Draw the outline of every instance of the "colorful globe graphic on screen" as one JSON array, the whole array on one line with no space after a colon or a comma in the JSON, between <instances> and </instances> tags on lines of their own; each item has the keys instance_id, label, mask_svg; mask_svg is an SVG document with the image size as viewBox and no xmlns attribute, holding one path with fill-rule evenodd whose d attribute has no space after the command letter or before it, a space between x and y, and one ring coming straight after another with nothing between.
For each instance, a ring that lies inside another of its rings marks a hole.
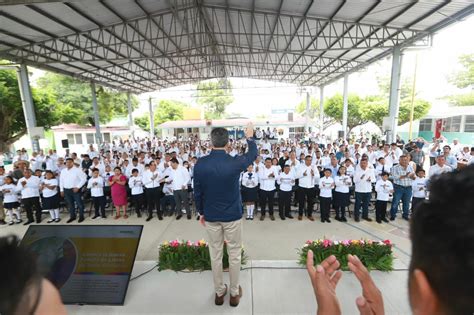
<instances>
[{"instance_id":1,"label":"colorful globe graphic on screen","mask_svg":"<svg viewBox=\"0 0 474 315\"><path fill-rule=\"evenodd\" d=\"M67 239L56 237L47 237L34 241L30 246L31 250L36 253L39 266L41 273L59 289L65 284L74 271L76 265L77 257L76 249L71 241Z\"/></svg>"}]
</instances>

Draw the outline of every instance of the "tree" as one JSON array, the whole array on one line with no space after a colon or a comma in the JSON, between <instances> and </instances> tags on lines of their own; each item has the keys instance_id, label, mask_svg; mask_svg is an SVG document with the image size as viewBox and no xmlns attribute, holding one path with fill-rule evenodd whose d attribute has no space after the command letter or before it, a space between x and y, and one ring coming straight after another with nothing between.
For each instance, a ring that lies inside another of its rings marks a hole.
<instances>
[{"instance_id":1,"label":"tree","mask_svg":"<svg viewBox=\"0 0 474 315\"><path fill-rule=\"evenodd\" d=\"M37 125L46 128L63 123L76 123L82 125L93 124L93 113L90 95L90 85L69 77L51 73L48 73L38 81L38 87L31 87L31 91L36 115ZM7 151L10 146L27 132L18 84L15 70L0 70L0 150ZM102 122L107 122L116 115L127 113L126 95L99 86L97 94L100 118ZM132 106L136 107L138 102L135 96L132 100Z\"/></svg>"},{"instance_id":2,"label":"tree","mask_svg":"<svg viewBox=\"0 0 474 315\"><path fill-rule=\"evenodd\" d=\"M471 90L465 93L456 94L445 97L449 102L451 104L457 106L470 106L474 105L474 54L466 54L459 57L459 63L465 68L462 70L457 72L450 76L448 80L451 84L455 85L459 89L471 88Z\"/></svg>"},{"instance_id":3,"label":"tree","mask_svg":"<svg viewBox=\"0 0 474 315\"><path fill-rule=\"evenodd\" d=\"M197 103L204 106L206 111L205 113L206 119L215 119L222 118L225 112L227 106L233 102L234 98L232 94L232 86L230 81L226 79L221 79L214 81L200 82L197 86Z\"/></svg>"},{"instance_id":4,"label":"tree","mask_svg":"<svg viewBox=\"0 0 474 315\"><path fill-rule=\"evenodd\" d=\"M315 116L319 115L320 108L319 104L319 100L314 99L316 98L311 97L310 100L310 115L309 115L311 119L315 118ZM306 99L304 99L297 105L295 109L297 113L302 114L306 112Z\"/></svg>"},{"instance_id":5,"label":"tree","mask_svg":"<svg viewBox=\"0 0 474 315\"><path fill-rule=\"evenodd\" d=\"M367 123L368 121L363 115L362 110L363 100L358 95L352 94L348 94L348 119L347 124L349 131L353 128L359 125ZM343 97L341 94L337 94L332 97L326 100L324 104L324 114L332 119L336 121L342 121L343 111Z\"/></svg>"},{"instance_id":6,"label":"tree","mask_svg":"<svg viewBox=\"0 0 474 315\"><path fill-rule=\"evenodd\" d=\"M184 116L184 109L189 106L188 104L180 101L172 100L161 100L158 105L155 109L154 114L154 122L156 126L162 123L167 121L171 121L182 120ZM135 118L135 124L144 130L149 131L150 129L149 118L149 114L145 114L145 115Z\"/></svg>"}]
</instances>

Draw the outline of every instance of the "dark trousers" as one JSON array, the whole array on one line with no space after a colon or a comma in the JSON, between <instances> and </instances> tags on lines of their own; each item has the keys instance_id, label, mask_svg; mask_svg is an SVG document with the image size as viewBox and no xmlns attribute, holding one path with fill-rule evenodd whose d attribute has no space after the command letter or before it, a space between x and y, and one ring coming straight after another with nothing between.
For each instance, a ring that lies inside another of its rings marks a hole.
<instances>
[{"instance_id":1,"label":"dark trousers","mask_svg":"<svg viewBox=\"0 0 474 315\"><path fill-rule=\"evenodd\" d=\"M175 199L173 195L166 195L160 200L161 208L164 212L170 213L174 213L175 211L176 206ZM170 208L168 211L167 209L169 204Z\"/></svg>"},{"instance_id":2,"label":"dark trousers","mask_svg":"<svg viewBox=\"0 0 474 315\"><path fill-rule=\"evenodd\" d=\"M260 190L260 200L261 214L264 215L266 214L266 204L268 203L269 212L270 216L274 214L274 196L275 190L270 191Z\"/></svg>"},{"instance_id":3,"label":"dark trousers","mask_svg":"<svg viewBox=\"0 0 474 315\"><path fill-rule=\"evenodd\" d=\"M189 195L187 190L174 190L173 193L175 201L176 207L177 215L180 215L183 207L184 206L187 215L191 215L189 203Z\"/></svg>"},{"instance_id":4,"label":"dark trousers","mask_svg":"<svg viewBox=\"0 0 474 315\"><path fill-rule=\"evenodd\" d=\"M322 197L320 195L319 199L320 201L321 219L324 220L329 219L330 215L330 211L332 198Z\"/></svg>"},{"instance_id":5,"label":"dark trousers","mask_svg":"<svg viewBox=\"0 0 474 315\"><path fill-rule=\"evenodd\" d=\"M370 200L371 194L370 192L366 193L359 192L355 192L355 201L354 214L356 218L360 218L360 209L362 205L362 217L364 218L368 217L368 208Z\"/></svg>"},{"instance_id":6,"label":"dark trousers","mask_svg":"<svg viewBox=\"0 0 474 315\"><path fill-rule=\"evenodd\" d=\"M142 194L132 195L131 194L131 199L133 207L134 207L137 214L140 214L144 207L145 201L145 197L143 192Z\"/></svg>"},{"instance_id":7,"label":"dark trousers","mask_svg":"<svg viewBox=\"0 0 474 315\"><path fill-rule=\"evenodd\" d=\"M92 199L95 211L95 216L99 216L105 217L105 212L106 198L105 196L102 196L98 197L92 197Z\"/></svg>"},{"instance_id":8,"label":"dark trousers","mask_svg":"<svg viewBox=\"0 0 474 315\"><path fill-rule=\"evenodd\" d=\"M417 205L422 202L426 199L424 198L413 197L412 200L412 204L411 202L412 208L411 206L412 215L416 209Z\"/></svg>"},{"instance_id":9,"label":"dark trousers","mask_svg":"<svg viewBox=\"0 0 474 315\"><path fill-rule=\"evenodd\" d=\"M315 188L307 188L299 187L299 193L298 191L299 201L299 215L302 216L304 211L305 202L306 200L306 211L305 211L307 216L311 216L313 211L314 201L315 195L316 197L316 192Z\"/></svg>"},{"instance_id":10,"label":"dark trousers","mask_svg":"<svg viewBox=\"0 0 474 315\"><path fill-rule=\"evenodd\" d=\"M148 210L148 216L152 217L153 213L153 210L156 210L158 215L161 215L160 206L160 196L161 192L158 186L154 188L146 188L145 192Z\"/></svg>"},{"instance_id":11,"label":"dark trousers","mask_svg":"<svg viewBox=\"0 0 474 315\"><path fill-rule=\"evenodd\" d=\"M76 204L79 211L79 217L82 218L84 217L84 205L82 200L81 191L75 192L71 189L64 189L64 198L68 206L69 213L71 219L75 219L76 217Z\"/></svg>"},{"instance_id":12,"label":"dark trousers","mask_svg":"<svg viewBox=\"0 0 474 315\"><path fill-rule=\"evenodd\" d=\"M33 208L35 211L35 216L37 221L41 220L42 211L39 197L30 197L32 198L28 198L22 199L22 202L27 214L27 217L28 221L32 222L34 221L33 214Z\"/></svg>"},{"instance_id":13,"label":"dark trousers","mask_svg":"<svg viewBox=\"0 0 474 315\"><path fill-rule=\"evenodd\" d=\"M279 204L279 213L280 217L282 217L290 215L291 207L291 199L292 191L280 191L278 192Z\"/></svg>"},{"instance_id":14,"label":"dark trousers","mask_svg":"<svg viewBox=\"0 0 474 315\"><path fill-rule=\"evenodd\" d=\"M378 222L386 218L387 201L377 200L376 201L375 205L376 215L376 221Z\"/></svg>"}]
</instances>

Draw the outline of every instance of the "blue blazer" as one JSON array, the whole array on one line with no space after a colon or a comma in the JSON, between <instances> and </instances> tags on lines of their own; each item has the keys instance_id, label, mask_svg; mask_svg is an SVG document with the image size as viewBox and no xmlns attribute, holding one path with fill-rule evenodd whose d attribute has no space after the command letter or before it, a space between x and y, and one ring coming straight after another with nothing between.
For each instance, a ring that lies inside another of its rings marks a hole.
<instances>
[{"instance_id":1,"label":"blue blazer","mask_svg":"<svg viewBox=\"0 0 474 315\"><path fill-rule=\"evenodd\" d=\"M257 156L257 147L254 139L247 139L248 148L248 152L241 156L232 157L223 150L214 150L207 156L200 158L197 162L194 168L194 191L196 210L202 215L204 215L206 221L213 222L229 222L238 220L242 218L242 206L239 181L240 175L248 166L254 162Z\"/></svg>"}]
</instances>

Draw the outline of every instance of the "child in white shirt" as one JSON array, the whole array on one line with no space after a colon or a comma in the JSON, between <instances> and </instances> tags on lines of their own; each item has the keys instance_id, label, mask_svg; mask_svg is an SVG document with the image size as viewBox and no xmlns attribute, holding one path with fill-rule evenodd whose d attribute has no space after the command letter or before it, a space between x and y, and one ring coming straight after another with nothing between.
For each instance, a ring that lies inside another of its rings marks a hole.
<instances>
[{"instance_id":1,"label":"child in white shirt","mask_svg":"<svg viewBox=\"0 0 474 315\"><path fill-rule=\"evenodd\" d=\"M326 222L330 223L330 209L332 197L332 190L335 186L334 180L331 175L332 171L329 169L324 169L324 177L321 178L319 182L320 195L319 200L320 198L321 220L322 223Z\"/></svg>"},{"instance_id":2,"label":"child in white shirt","mask_svg":"<svg viewBox=\"0 0 474 315\"><path fill-rule=\"evenodd\" d=\"M42 206L43 210L48 210L50 214L51 218L47 223L60 222L59 211L60 197L59 199L58 187L59 183L57 179L55 178L54 173L50 170L45 171L45 178L42 182L41 186L42 194Z\"/></svg>"},{"instance_id":3,"label":"child in white shirt","mask_svg":"<svg viewBox=\"0 0 474 315\"><path fill-rule=\"evenodd\" d=\"M88 180L87 188L90 189L93 205L94 203L95 214L92 219L106 218L105 212L106 204L106 198L104 192L104 186L105 182L103 177L99 176L100 171L95 167L92 171L92 177ZM100 214L99 212L100 209Z\"/></svg>"},{"instance_id":4,"label":"child in white shirt","mask_svg":"<svg viewBox=\"0 0 474 315\"><path fill-rule=\"evenodd\" d=\"M412 215L418 204L424 200L425 200L426 196L426 192L427 180L425 177L425 171L421 168L416 171L416 176L415 180L412 181L412 189L413 193L412 198Z\"/></svg>"},{"instance_id":5,"label":"child in white shirt","mask_svg":"<svg viewBox=\"0 0 474 315\"><path fill-rule=\"evenodd\" d=\"M143 176L139 175L139 171L137 168L133 168L131 173L132 175L129 179L128 184L131 190L131 195L132 203L135 208L137 216L137 217L141 217L141 212L143 209L145 204L145 200L143 186L143 182L142 177Z\"/></svg>"},{"instance_id":6,"label":"child in white shirt","mask_svg":"<svg viewBox=\"0 0 474 315\"><path fill-rule=\"evenodd\" d=\"M5 176L4 180L4 184L0 187L3 194L4 202L4 207L7 211L6 210L7 216L7 220L9 225L17 224L22 222L19 210L20 204L18 199L17 186L15 185L11 176Z\"/></svg>"},{"instance_id":7,"label":"child in white shirt","mask_svg":"<svg viewBox=\"0 0 474 315\"><path fill-rule=\"evenodd\" d=\"M347 222L347 219L345 217L345 210L350 204L350 188L352 185L352 178L346 174L346 166L341 166L338 171L338 175L335 179L335 187L336 185L334 196L334 202L336 213L336 217L335 219L341 222Z\"/></svg>"},{"instance_id":8,"label":"child in white shirt","mask_svg":"<svg viewBox=\"0 0 474 315\"><path fill-rule=\"evenodd\" d=\"M375 189L377 193L377 198L375 206L376 210L376 222L379 223L383 222L387 223L389 222L386 218L386 212L387 204L389 199L389 195L393 193L394 191L392 183L388 180L389 174L385 172L383 172L380 179L376 182Z\"/></svg>"}]
</instances>

